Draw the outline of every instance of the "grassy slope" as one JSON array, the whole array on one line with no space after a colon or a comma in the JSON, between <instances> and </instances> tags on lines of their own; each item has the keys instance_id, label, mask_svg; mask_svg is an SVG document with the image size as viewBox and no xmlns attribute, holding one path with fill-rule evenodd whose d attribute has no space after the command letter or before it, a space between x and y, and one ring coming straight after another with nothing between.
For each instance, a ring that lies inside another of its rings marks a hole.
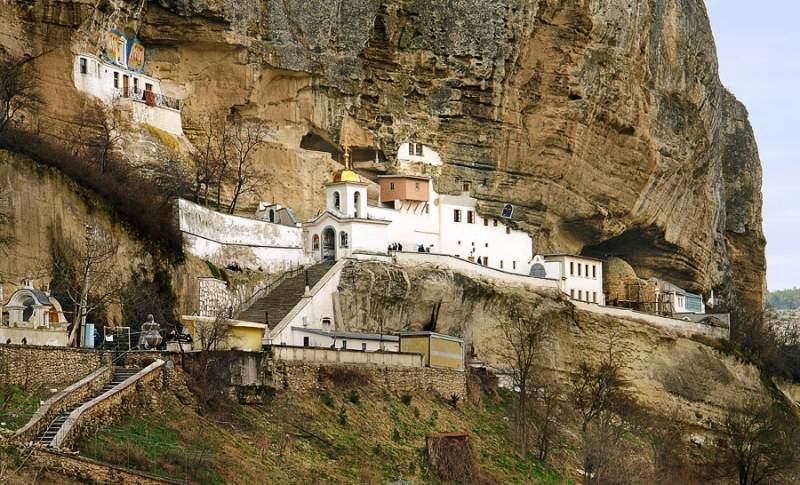
<instances>
[{"instance_id":1,"label":"grassy slope","mask_svg":"<svg viewBox=\"0 0 800 485\"><path fill-rule=\"evenodd\" d=\"M355 391L339 391L313 395L279 394L268 404L257 406L232 405L228 412L199 416L191 406L183 406L170 398L159 416L134 415L79 445L84 455L170 477L191 479L203 483L264 483L265 479L272 483L380 483L402 479L417 482L435 482L424 455L425 435L430 432L467 431L471 434L477 463L503 483L561 483L558 474L535 463L518 459L511 438L508 402L500 397L482 406L466 405L454 410L446 401L423 395L413 395L410 404L405 404L401 396L374 389L362 388Z\"/></svg>"},{"instance_id":2,"label":"grassy slope","mask_svg":"<svg viewBox=\"0 0 800 485\"><path fill-rule=\"evenodd\" d=\"M48 390L48 386L40 386L27 390L15 385L0 384L0 427L9 430L14 430L26 424L38 407L41 400L47 399L51 394Z\"/></svg>"}]
</instances>

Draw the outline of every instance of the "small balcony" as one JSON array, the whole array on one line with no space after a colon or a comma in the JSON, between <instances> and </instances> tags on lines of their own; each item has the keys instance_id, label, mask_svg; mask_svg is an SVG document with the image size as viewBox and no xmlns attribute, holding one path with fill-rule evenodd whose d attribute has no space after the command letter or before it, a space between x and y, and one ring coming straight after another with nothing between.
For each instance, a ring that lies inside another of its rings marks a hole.
<instances>
[{"instance_id":1,"label":"small balcony","mask_svg":"<svg viewBox=\"0 0 800 485\"><path fill-rule=\"evenodd\" d=\"M116 89L115 97L131 99L131 100L143 103L149 106L168 108L179 112L181 108L181 103L178 99L162 94L151 91L144 90L140 88L129 88Z\"/></svg>"}]
</instances>

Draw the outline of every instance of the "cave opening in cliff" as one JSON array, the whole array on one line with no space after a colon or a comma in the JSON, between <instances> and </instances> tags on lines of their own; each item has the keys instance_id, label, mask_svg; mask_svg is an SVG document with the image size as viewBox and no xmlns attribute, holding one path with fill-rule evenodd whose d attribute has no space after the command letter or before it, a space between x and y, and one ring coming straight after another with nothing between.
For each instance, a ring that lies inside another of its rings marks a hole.
<instances>
[{"instance_id":1,"label":"cave opening in cliff","mask_svg":"<svg viewBox=\"0 0 800 485\"><path fill-rule=\"evenodd\" d=\"M329 153L334 160L341 162L341 150L339 146L326 135L315 131L310 131L301 139L300 148L302 149L320 152ZM386 157L382 150L373 147L351 146L351 159L353 163L385 163Z\"/></svg>"},{"instance_id":2,"label":"cave opening in cliff","mask_svg":"<svg viewBox=\"0 0 800 485\"><path fill-rule=\"evenodd\" d=\"M300 148L302 149L321 152L329 153L334 159L338 159L340 151L339 147L328 137L315 131L310 131L301 139Z\"/></svg>"},{"instance_id":3,"label":"cave opening in cliff","mask_svg":"<svg viewBox=\"0 0 800 485\"><path fill-rule=\"evenodd\" d=\"M700 276L696 263L689 258L680 247L670 242L665 239L663 230L655 226L637 226L628 229L621 234L594 245L585 246L581 255L607 260L612 257L620 258L632 266L638 276L642 278L655 277L669 281L689 291L703 291L698 283Z\"/></svg>"}]
</instances>

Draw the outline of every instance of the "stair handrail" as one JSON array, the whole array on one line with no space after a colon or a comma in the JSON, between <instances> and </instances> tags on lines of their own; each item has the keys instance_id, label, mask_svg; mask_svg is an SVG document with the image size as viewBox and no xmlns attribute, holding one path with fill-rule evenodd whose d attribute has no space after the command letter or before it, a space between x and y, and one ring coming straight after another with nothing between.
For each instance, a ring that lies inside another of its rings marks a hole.
<instances>
[{"instance_id":1,"label":"stair handrail","mask_svg":"<svg viewBox=\"0 0 800 485\"><path fill-rule=\"evenodd\" d=\"M166 361L158 359L146 367L140 370L135 374L127 378L110 389L86 401L70 412L66 419L50 443L53 448L61 448L62 445L73 431L73 429L84 413L103 401L111 397L151 373L163 367Z\"/></svg>"},{"instance_id":2,"label":"stair handrail","mask_svg":"<svg viewBox=\"0 0 800 485\"><path fill-rule=\"evenodd\" d=\"M20 440L31 434L35 437L40 433L37 427L50 413L52 408L58 403L66 398L77 390L88 385L100 376L109 370L110 366L102 366L82 379L68 386L61 391L48 398L34 413L26 424L15 432L12 436L8 438L8 441L15 441ZM47 420L48 427L52 420Z\"/></svg>"},{"instance_id":3,"label":"stair handrail","mask_svg":"<svg viewBox=\"0 0 800 485\"><path fill-rule=\"evenodd\" d=\"M283 273L277 278L269 283L264 287L257 291L246 300L240 304L238 308L234 313L237 318L242 313L246 311L257 301L270 293L286 280L296 276L312 265L303 265L301 264L291 268Z\"/></svg>"}]
</instances>

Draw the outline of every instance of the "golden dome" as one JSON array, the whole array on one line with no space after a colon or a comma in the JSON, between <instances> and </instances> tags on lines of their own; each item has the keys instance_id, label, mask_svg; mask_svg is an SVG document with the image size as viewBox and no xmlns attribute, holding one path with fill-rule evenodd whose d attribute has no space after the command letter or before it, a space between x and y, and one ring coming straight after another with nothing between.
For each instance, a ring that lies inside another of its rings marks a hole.
<instances>
[{"instance_id":1,"label":"golden dome","mask_svg":"<svg viewBox=\"0 0 800 485\"><path fill-rule=\"evenodd\" d=\"M335 173L333 178L333 182L361 182L360 176L351 170L347 169L343 169Z\"/></svg>"}]
</instances>

